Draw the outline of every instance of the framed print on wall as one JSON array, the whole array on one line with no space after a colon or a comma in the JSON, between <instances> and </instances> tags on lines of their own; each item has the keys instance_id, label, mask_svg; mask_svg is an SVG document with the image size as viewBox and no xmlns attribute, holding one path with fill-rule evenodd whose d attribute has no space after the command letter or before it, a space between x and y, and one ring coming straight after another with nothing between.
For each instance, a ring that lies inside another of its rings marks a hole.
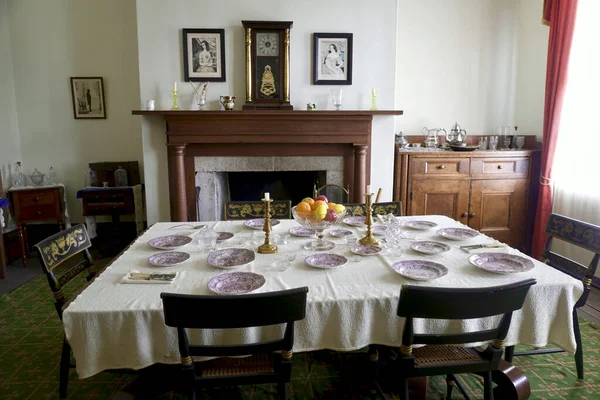
<instances>
[{"instance_id":1,"label":"framed print on wall","mask_svg":"<svg viewBox=\"0 0 600 400\"><path fill-rule=\"evenodd\" d=\"M182 29L183 35L184 81L201 81L224 82L226 79L225 66L225 56L224 29Z\"/></svg>"},{"instance_id":2,"label":"framed print on wall","mask_svg":"<svg viewBox=\"0 0 600 400\"><path fill-rule=\"evenodd\" d=\"M353 33L313 33L313 84L318 85L352 85L352 53Z\"/></svg>"},{"instance_id":3,"label":"framed print on wall","mask_svg":"<svg viewBox=\"0 0 600 400\"><path fill-rule=\"evenodd\" d=\"M74 119L106 119L106 111L104 94L103 81L102 77L70 77L73 105Z\"/></svg>"}]
</instances>

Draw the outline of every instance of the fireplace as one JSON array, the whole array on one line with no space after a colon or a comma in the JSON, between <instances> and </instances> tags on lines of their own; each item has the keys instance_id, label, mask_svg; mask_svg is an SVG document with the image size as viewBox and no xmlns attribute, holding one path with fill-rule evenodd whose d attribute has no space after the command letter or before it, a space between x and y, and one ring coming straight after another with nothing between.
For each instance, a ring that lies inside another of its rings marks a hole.
<instances>
[{"instance_id":1,"label":"fireplace","mask_svg":"<svg viewBox=\"0 0 600 400\"><path fill-rule=\"evenodd\" d=\"M168 163L172 221L196 220L196 160L208 157L270 157L274 158L297 157L340 157L343 161L342 185L350 189L349 202L359 201L370 176L370 160L371 128L373 115L402 115L402 111L289 111L283 110L261 111L250 110L226 112L222 111L133 111L133 115L160 115L165 119L166 125L167 144L169 148Z\"/></svg>"}]
</instances>

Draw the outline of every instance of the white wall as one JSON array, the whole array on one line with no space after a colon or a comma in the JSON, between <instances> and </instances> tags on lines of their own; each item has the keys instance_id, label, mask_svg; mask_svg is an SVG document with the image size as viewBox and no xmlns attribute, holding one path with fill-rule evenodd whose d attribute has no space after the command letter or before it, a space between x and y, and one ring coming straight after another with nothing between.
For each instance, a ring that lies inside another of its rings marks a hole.
<instances>
[{"instance_id":1,"label":"white wall","mask_svg":"<svg viewBox=\"0 0 600 400\"><path fill-rule=\"evenodd\" d=\"M16 162L21 160L21 149L18 126L13 67L10 38L8 6L7 0L0 0L0 54L3 54L0 58L0 171L2 175L4 188L7 189L12 185L11 181L12 167Z\"/></svg>"},{"instance_id":2,"label":"white wall","mask_svg":"<svg viewBox=\"0 0 600 400\"><path fill-rule=\"evenodd\" d=\"M139 98L135 2L116 0L93 1L89 0L8 0L8 18L9 24L21 150L26 176L36 168L46 174L51 165L56 169L58 178L67 186L68 204L71 218L76 221L82 221L81 201L75 199L76 191L84 185L84 175L89 162L138 160L142 164L141 125L139 118L131 115L131 110L138 108ZM101 76L104 80L107 120L74 120L69 77Z\"/></svg>"},{"instance_id":3,"label":"white wall","mask_svg":"<svg viewBox=\"0 0 600 400\"><path fill-rule=\"evenodd\" d=\"M354 41L353 86L344 86L344 109L368 109L370 105L370 90L376 88L379 109L393 109L395 80L394 54L396 47L396 0L367 1L363 0L312 0L291 2L275 0L246 1L238 0L212 4L208 13L206 3L190 0L169 3L159 0L146 0L137 2L137 15L141 97L143 101L153 98L157 100L157 107L168 109L172 103L169 95L173 82L177 80L183 107L190 107L193 93L191 86L183 81L181 28L225 28L227 82L210 84L207 99L210 108L219 109L218 95L234 94L238 100L237 108L242 105L245 94L245 66L244 33L241 20L289 20L295 22L291 31L291 101L295 109L303 109L309 100L316 103L318 109L334 108L328 103L329 87L311 85L311 41L313 32L352 32ZM148 203L148 222L169 220L169 213L165 127L160 118L144 117L143 129L144 161ZM376 117L373 125L371 185L383 188L382 200L391 199L393 167L393 117Z\"/></svg>"}]
</instances>

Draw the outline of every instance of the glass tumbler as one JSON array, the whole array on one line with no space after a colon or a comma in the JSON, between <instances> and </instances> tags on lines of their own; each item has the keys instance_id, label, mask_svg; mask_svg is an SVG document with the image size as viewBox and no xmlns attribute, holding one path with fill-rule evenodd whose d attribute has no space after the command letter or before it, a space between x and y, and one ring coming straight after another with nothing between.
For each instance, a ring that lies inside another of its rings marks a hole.
<instances>
[{"instance_id":1,"label":"glass tumbler","mask_svg":"<svg viewBox=\"0 0 600 400\"><path fill-rule=\"evenodd\" d=\"M490 150L495 151L497 150L498 142L498 136L493 135L495 136L489 136L489 146Z\"/></svg>"},{"instance_id":2,"label":"glass tumbler","mask_svg":"<svg viewBox=\"0 0 600 400\"><path fill-rule=\"evenodd\" d=\"M212 251L216 249L217 238L219 237L219 233L208 229L202 229L202 230L195 235L195 236L198 241L199 247L202 252L208 252Z\"/></svg>"}]
</instances>

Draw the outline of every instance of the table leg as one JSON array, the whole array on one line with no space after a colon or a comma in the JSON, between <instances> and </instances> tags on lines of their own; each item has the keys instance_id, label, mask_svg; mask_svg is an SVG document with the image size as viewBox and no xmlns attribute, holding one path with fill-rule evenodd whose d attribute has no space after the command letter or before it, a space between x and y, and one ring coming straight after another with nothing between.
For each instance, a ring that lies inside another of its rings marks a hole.
<instances>
[{"instance_id":1,"label":"table leg","mask_svg":"<svg viewBox=\"0 0 600 400\"><path fill-rule=\"evenodd\" d=\"M17 228L18 230L19 239L20 239L22 247L22 257L23 267L26 267L27 263L27 245L25 237L25 225L23 224L19 224Z\"/></svg>"}]
</instances>

